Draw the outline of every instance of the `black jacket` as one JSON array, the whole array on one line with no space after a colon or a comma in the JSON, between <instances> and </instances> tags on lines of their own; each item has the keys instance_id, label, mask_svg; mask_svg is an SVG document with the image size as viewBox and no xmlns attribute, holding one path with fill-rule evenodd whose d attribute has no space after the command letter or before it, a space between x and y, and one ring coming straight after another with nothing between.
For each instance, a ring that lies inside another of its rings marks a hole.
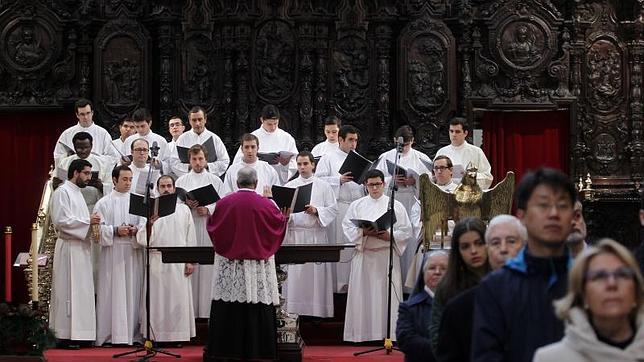
<instances>
[{"instance_id":1,"label":"black jacket","mask_svg":"<svg viewBox=\"0 0 644 362\"><path fill-rule=\"evenodd\" d=\"M420 289L407 300L399 305L396 333L398 346L405 354L405 362L431 362L435 361L431 348L428 329L431 321L431 311L433 299L424 289Z\"/></svg>"},{"instance_id":2,"label":"black jacket","mask_svg":"<svg viewBox=\"0 0 644 362\"><path fill-rule=\"evenodd\" d=\"M450 300L445 307L443 312L438 335L439 336L437 349L434 352L437 361L442 362L464 362L470 360L471 350L472 328L474 313L474 303L475 291L477 287L474 287L462 292Z\"/></svg>"}]
</instances>

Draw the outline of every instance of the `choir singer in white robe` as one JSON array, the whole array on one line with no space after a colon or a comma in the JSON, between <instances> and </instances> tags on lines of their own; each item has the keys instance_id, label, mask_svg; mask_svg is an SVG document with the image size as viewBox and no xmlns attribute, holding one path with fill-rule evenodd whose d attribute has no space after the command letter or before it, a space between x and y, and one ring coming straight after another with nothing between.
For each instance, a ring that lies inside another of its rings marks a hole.
<instances>
[{"instance_id":1,"label":"choir singer in white robe","mask_svg":"<svg viewBox=\"0 0 644 362\"><path fill-rule=\"evenodd\" d=\"M381 231L356 227L350 219L375 220L387 212L390 198L384 195L385 186L383 173L379 170L371 170L367 174L365 183L368 189L369 195L353 202L350 206L342 223L343 229L349 241L356 244L356 254L352 260L344 328L344 340L354 342L378 340L386 337L389 251L390 239L389 230ZM395 200L394 209L396 220L394 227L394 235L391 308L390 313L390 337L395 340L395 330L399 301L402 297L402 282L399 256L404 252L406 240L411 237L412 228L407 214L402 204Z\"/></svg>"},{"instance_id":2,"label":"choir singer in white robe","mask_svg":"<svg viewBox=\"0 0 644 362\"><path fill-rule=\"evenodd\" d=\"M279 185L285 184L297 169L295 160L295 156L298 152L294 138L287 132L279 128L280 113L276 106L269 104L262 108L260 115L261 127L251 133L257 137L262 146L261 152L277 152L286 151L292 153L294 156L286 157L279 157L278 162L271 166L277 171L280 181ZM240 147L233 160L233 164L240 162L243 156L243 151Z\"/></svg>"},{"instance_id":3,"label":"choir singer in white robe","mask_svg":"<svg viewBox=\"0 0 644 362\"><path fill-rule=\"evenodd\" d=\"M131 192L136 194L145 195L145 184L147 181L147 176L151 169L153 173L151 179L150 179L152 187L151 192L151 196L155 195L155 188L158 177L159 178L161 171L159 167L150 167L152 163L147 163L149 156L149 142L143 138L140 138L131 143L132 160L130 167L133 173ZM160 163L156 163L157 166L160 166Z\"/></svg>"},{"instance_id":4,"label":"choir singer in white robe","mask_svg":"<svg viewBox=\"0 0 644 362\"><path fill-rule=\"evenodd\" d=\"M365 195L364 189L364 185L353 182L353 177L350 173L340 174L339 170L349 153L357 147L359 134L357 129L349 124L341 127L338 134L339 144L339 148L323 156L319 161L316 170L315 175L330 184L335 194L338 206L338 213L334 222L327 227L328 238L331 243L343 244L348 242L345 237L342 227L342 221L350 204ZM345 293L348 287L349 275L351 268L349 261L353 254L353 250L347 249L341 250L340 262L335 263L335 292Z\"/></svg>"},{"instance_id":5,"label":"choir singer in white robe","mask_svg":"<svg viewBox=\"0 0 644 362\"><path fill-rule=\"evenodd\" d=\"M229 194L239 190L237 183L237 175L240 169L247 167L255 169L257 176L256 192L265 196L273 185L281 185L279 176L276 170L266 162L258 159L257 155L260 145L258 137L249 133L242 135L240 142L243 155L241 162L233 163L226 173L224 180L225 194Z\"/></svg>"},{"instance_id":6,"label":"choir singer in white robe","mask_svg":"<svg viewBox=\"0 0 644 362\"><path fill-rule=\"evenodd\" d=\"M221 196L224 190L223 184L220 178L216 175L211 173L206 170L207 161L207 151L201 144L197 144L190 147L189 152L191 171L187 174L179 178L176 182L176 187L189 191L211 184L216 192ZM192 282L193 301L195 314L197 318L208 318L210 315L210 308L212 301L211 295L213 272L214 272L213 265L196 265L191 278ZM206 226L209 216L213 214L216 204L200 205L198 201L187 199L186 204L191 210L195 226L196 238L198 246L212 246L212 242L206 228Z\"/></svg>"},{"instance_id":7,"label":"choir singer in white robe","mask_svg":"<svg viewBox=\"0 0 644 362\"><path fill-rule=\"evenodd\" d=\"M313 171L315 165L313 155L307 151L301 151L296 159L299 177L289 182L284 186L295 188L313 183L312 184L311 200L305 211L291 214L289 220L284 244L329 244L325 228L334 221L337 214L337 203L331 186L326 182L314 176ZM334 311L333 306L332 263L310 263L299 265L289 265L285 291L286 311L296 314L326 318L333 317Z\"/></svg>"},{"instance_id":8,"label":"choir singer in white robe","mask_svg":"<svg viewBox=\"0 0 644 362\"><path fill-rule=\"evenodd\" d=\"M151 339L158 342L185 342L196 335L191 283L190 278L194 268L193 264L171 263L163 263L160 251L150 250L150 319ZM152 231L150 241L150 247L177 247L196 246L196 239L194 223L190 210L185 204L178 203L173 214L160 218L152 216ZM172 194L176 191L173 178L165 174L156 181L160 195ZM141 330L145 337L146 329L145 290L144 289L141 306ZM143 228L137 233L137 242L143 246L147 245L147 230Z\"/></svg>"},{"instance_id":9,"label":"choir singer in white robe","mask_svg":"<svg viewBox=\"0 0 644 362\"><path fill-rule=\"evenodd\" d=\"M86 187L91 177L91 164L85 160L78 159L71 162L68 171L68 180L55 191L52 198L52 221L58 233L54 252L52 278L52 284L49 314L49 328L55 333L57 338L62 340L83 341L94 341L96 337L96 320L94 298L94 284L92 276L91 251L89 236L90 224L96 225L100 224L100 217L94 214L90 215L82 195L79 189Z\"/></svg>"},{"instance_id":10,"label":"choir singer in white robe","mask_svg":"<svg viewBox=\"0 0 644 362\"><path fill-rule=\"evenodd\" d=\"M326 140L314 146L314 147L311 151L314 157L320 157L333 151L339 148L338 136L339 130L341 126L341 121L338 117L334 116L329 116L325 119L324 126L324 132Z\"/></svg>"},{"instance_id":11,"label":"choir singer in white robe","mask_svg":"<svg viewBox=\"0 0 644 362\"><path fill-rule=\"evenodd\" d=\"M207 163L207 171L215 175L220 176L224 174L229 165L230 159L226 148L220 137L206 128L207 119L204 109L198 106L194 106L188 113L189 121L191 129L180 136L176 142L176 146L181 147L188 148L196 144L203 144L211 138L213 142L215 150L216 161ZM179 177L189 173L188 165L181 162L178 155L177 148L175 147L171 156L172 172Z\"/></svg>"},{"instance_id":12,"label":"choir singer in white robe","mask_svg":"<svg viewBox=\"0 0 644 362\"><path fill-rule=\"evenodd\" d=\"M112 173L114 188L110 194L99 200L93 211L101 217L100 236L96 241L101 246L97 288L97 334L96 345L100 346L106 343L131 345L136 341L140 341L141 337L139 326L139 314L142 288L143 256L142 250L136 241L137 231L145 226L145 219L129 213L130 197L130 190L132 179L132 171L126 166L116 166Z\"/></svg>"}]
</instances>

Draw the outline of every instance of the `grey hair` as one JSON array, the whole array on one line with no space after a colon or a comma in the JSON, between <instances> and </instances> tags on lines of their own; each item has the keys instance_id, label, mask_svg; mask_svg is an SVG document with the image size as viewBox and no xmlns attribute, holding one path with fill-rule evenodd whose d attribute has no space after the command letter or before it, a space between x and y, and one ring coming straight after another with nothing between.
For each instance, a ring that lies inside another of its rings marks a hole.
<instances>
[{"instance_id":1,"label":"grey hair","mask_svg":"<svg viewBox=\"0 0 644 362\"><path fill-rule=\"evenodd\" d=\"M487 243L490 238L490 234L495 227L502 224L511 224L515 228L519 235L522 242L524 243L527 241L528 237L526 228L523 224L517 217L510 215L504 214L499 215L491 219L485 233L485 239Z\"/></svg>"},{"instance_id":2,"label":"grey hair","mask_svg":"<svg viewBox=\"0 0 644 362\"><path fill-rule=\"evenodd\" d=\"M423 273L426 272L429 266L429 259L435 256L444 256L449 258L449 252L446 250L440 249L442 250L436 250L430 251L427 255L425 262L423 265Z\"/></svg>"},{"instance_id":3,"label":"grey hair","mask_svg":"<svg viewBox=\"0 0 644 362\"><path fill-rule=\"evenodd\" d=\"M256 169L247 166L240 169L237 173L237 187L242 188L255 188L257 184L258 179Z\"/></svg>"}]
</instances>

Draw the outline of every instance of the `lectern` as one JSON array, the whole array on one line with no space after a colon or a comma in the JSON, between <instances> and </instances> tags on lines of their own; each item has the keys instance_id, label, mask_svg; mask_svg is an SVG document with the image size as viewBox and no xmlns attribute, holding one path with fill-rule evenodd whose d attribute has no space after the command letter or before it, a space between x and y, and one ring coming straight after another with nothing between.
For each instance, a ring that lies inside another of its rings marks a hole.
<instances>
[{"instance_id":1,"label":"lectern","mask_svg":"<svg viewBox=\"0 0 644 362\"><path fill-rule=\"evenodd\" d=\"M290 245L282 245L275 255L275 260L277 267L277 276L280 289L287 276L285 272L279 266L285 264L301 264L311 262L336 262L340 260L340 250L347 248L353 248L355 244L334 244L322 245L292 244ZM303 342L299 332L299 323L298 316L287 312L282 309L285 300L280 297L280 305L277 310L278 326L277 330L278 346L278 357L280 361L286 361L301 362ZM214 263L214 252L213 247L150 247L162 252L162 263L189 263L210 264Z\"/></svg>"}]
</instances>

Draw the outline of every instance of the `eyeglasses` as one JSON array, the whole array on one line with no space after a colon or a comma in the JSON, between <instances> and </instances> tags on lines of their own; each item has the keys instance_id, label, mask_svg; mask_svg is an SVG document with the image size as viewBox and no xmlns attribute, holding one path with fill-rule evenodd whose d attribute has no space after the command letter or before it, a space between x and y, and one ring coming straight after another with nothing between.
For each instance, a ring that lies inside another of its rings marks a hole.
<instances>
[{"instance_id":1,"label":"eyeglasses","mask_svg":"<svg viewBox=\"0 0 644 362\"><path fill-rule=\"evenodd\" d=\"M140 152L147 152L150 150L146 148L134 148L133 151Z\"/></svg>"},{"instance_id":2,"label":"eyeglasses","mask_svg":"<svg viewBox=\"0 0 644 362\"><path fill-rule=\"evenodd\" d=\"M635 275L635 274L632 268L623 266L612 271L604 270L600 270L588 271L586 274L586 280L593 282L601 282L605 283L612 277L616 282L623 281L633 280Z\"/></svg>"},{"instance_id":3,"label":"eyeglasses","mask_svg":"<svg viewBox=\"0 0 644 362\"><path fill-rule=\"evenodd\" d=\"M382 181L377 183L368 183L365 185L369 188L377 188L383 185Z\"/></svg>"},{"instance_id":4,"label":"eyeglasses","mask_svg":"<svg viewBox=\"0 0 644 362\"><path fill-rule=\"evenodd\" d=\"M438 171L443 171L447 169L451 169L451 167L445 166L435 166L434 165L433 170Z\"/></svg>"}]
</instances>

